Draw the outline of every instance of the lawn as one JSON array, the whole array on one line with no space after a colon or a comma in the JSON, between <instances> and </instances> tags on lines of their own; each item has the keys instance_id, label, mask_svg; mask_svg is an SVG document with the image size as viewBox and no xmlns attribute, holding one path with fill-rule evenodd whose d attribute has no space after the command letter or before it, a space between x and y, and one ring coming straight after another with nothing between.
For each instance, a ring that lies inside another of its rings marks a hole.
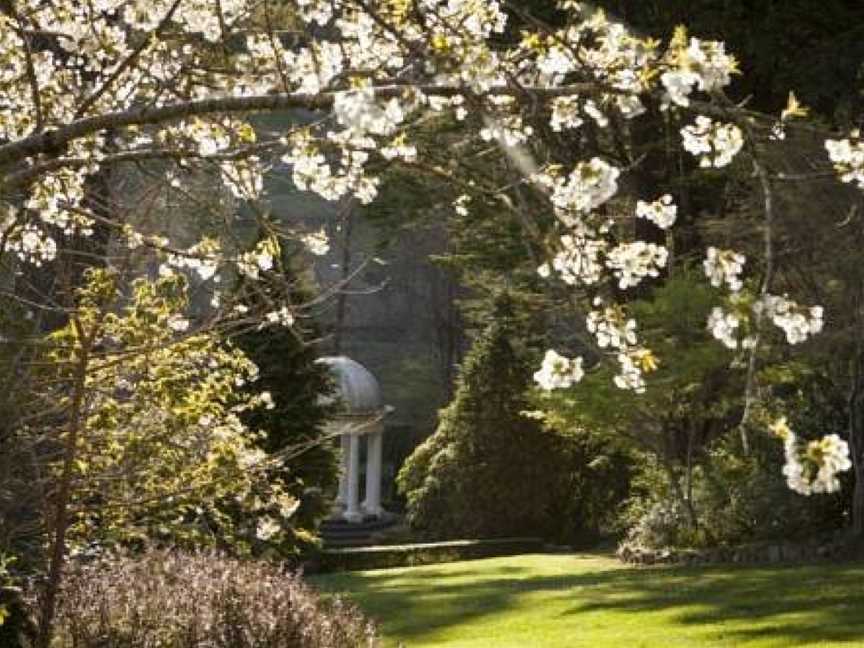
<instances>
[{"instance_id":1,"label":"lawn","mask_svg":"<svg viewBox=\"0 0 864 648\"><path fill-rule=\"evenodd\" d=\"M754 567L721 566L682 568L629 568L604 555L526 555L420 567L334 574L315 577L312 581L324 591L345 593L377 621L386 640L385 646L474 648L484 647L553 648L624 648L832 646L864 646L864 564Z\"/></svg>"}]
</instances>

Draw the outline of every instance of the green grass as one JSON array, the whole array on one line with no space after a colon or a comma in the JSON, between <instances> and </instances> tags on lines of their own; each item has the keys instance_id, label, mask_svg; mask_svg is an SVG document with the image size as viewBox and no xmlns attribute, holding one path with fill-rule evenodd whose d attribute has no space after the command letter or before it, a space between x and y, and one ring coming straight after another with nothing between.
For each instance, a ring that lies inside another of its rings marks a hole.
<instances>
[{"instance_id":1,"label":"green grass","mask_svg":"<svg viewBox=\"0 0 864 648\"><path fill-rule=\"evenodd\" d=\"M379 624L387 646L473 648L485 647L504 648L635 648L723 647L864 646L864 564L751 567L726 566L634 569L622 565L612 558L598 555L525 555L430 566L334 574L311 579L321 590L345 593Z\"/></svg>"}]
</instances>

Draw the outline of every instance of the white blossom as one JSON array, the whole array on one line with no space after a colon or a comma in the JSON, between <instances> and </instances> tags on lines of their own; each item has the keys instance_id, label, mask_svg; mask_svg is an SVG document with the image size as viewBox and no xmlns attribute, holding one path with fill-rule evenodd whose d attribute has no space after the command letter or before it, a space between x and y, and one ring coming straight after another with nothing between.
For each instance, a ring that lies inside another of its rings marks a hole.
<instances>
[{"instance_id":1,"label":"white blossom","mask_svg":"<svg viewBox=\"0 0 864 648\"><path fill-rule=\"evenodd\" d=\"M270 540L281 532L281 526L279 522L273 518L267 515L259 517L256 527L256 536L259 540L266 541Z\"/></svg>"},{"instance_id":2,"label":"white blossom","mask_svg":"<svg viewBox=\"0 0 864 648\"><path fill-rule=\"evenodd\" d=\"M549 276L554 270L563 281L571 285L583 284L588 285L598 282L601 278L604 267L601 258L607 248L606 241L580 236L563 235L560 239L561 248L550 263L544 263L538 269L538 274L544 278Z\"/></svg>"},{"instance_id":3,"label":"white blossom","mask_svg":"<svg viewBox=\"0 0 864 648\"><path fill-rule=\"evenodd\" d=\"M557 389L565 389L582 380L584 373L581 356L571 359L560 355L555 351L551 349L546 351L541 369L533 374L534 381L544 390L549 391Z\"/></svg>"},{"instance_id":4,"label":"white blossom","mask_svg":"<svg viewBox=\"0 0 864 648\"><path fill-rule=\"evenodd\" d=\"M391 135L405 118L405 113L398 99L394 98L389 99L382 107L376 99L374 87L368 86L361 88L339 92L334 95L333 110L339 123L360 134L369 133L379 135Z\"/></svg>"},{"instance_id":5,"label":"white blossom","mask_svg":"<svg viewBox=\"0 0 864 648\"><path fill-rule=\"evenodd\" d=\"M265 322L272 324L277 324L285 327L289 327L293 326L295 320L293 315L290 311L287 306L284 306L278 310L269 312L265 316Z\"/></svg>"},{"instance_id":6,"label":"white blossom","mask_svg":"<svg viewBox=\"0 0 864 648\"><path fill-rule=\"evenodd\" d=\"M740 321L736 314L724 312L721 307L714 307L709 315L707 326L713 337L721 342L728 348L733 350L737 349L739 345L737 337Z\"/></svg>"},{"instance_id":7,"label":"white blossom","mask_svg":"<svg viewBox=\"0 0 864 648\"><path fill-rule=\"evenodd\" d=\"M330 248L329 238L325 230L322 227L319 231L306 234L301 237L301 240L311 254L318 256L324 256L329 252Z\"/></svg>"},{"instance_id":8,"label":"white blossom","mask_svg":"<svg viewBox=\"0 0 864 648\"><path fill-rule=\"evenodd\" d=\"M494 140L500 143L502 147L509 148L514 147L527 141L533 133L533 127L523 125L521 116L514 114L512 115L501 115L494 118L487 118L485 126L479 132L480 137L485 141L490 141Z\"/></svg>"},{"instance_id":9,"label":"white blossom","mask_svg":"<svg viewBox=\"0 0 864 648\"><path fill-rule=\"evenodd\" d=\"M548 48L537 60L536 63L538 71L543 75L552 80L562 77L573 70L575 66L575 62L571 53L564 47L560 45L556 45Z\"/></svg>"},{"instance_id":10,"label":"white blossom","mask_svg":"<svg viewBox=\"0 0 864 648\"><path fill-rule=\"evenodd\" d=\"M639 240L631 243L622 243L611 249L607 254L606 265L618 279L618 287L623 290L637 285L646 277L657 277L661 268L665 267L668 257L668 252L665 247Z\"/></svg>"},{"instance_id":11,"label":"white blossom","mask_svg":"<svg viewBox=\"0 0 864 648\"><path fill-rule=\"evenodd\" d=\"M675 223L677 216L677 207L673 202L672 196L668 194L664 195L650 203L641 200L637 201L636 212L636 216L647 219L662 229L669 229Z\"/></svg>"},{"instance_id":12,"label":"white blossom","mask_svg":"<svg viewBox=\"0 0 864 648\"><path fill-rule=\"evenodd\" d=\"M574 226L578 214L592 211L614 196L618 188L617 181L621 170L596 157L589 161L579 163L566 179L548 174L535 174L535 181L551 188L551 200L556 209L556 215L568 226Z\"/></svg>"},{"instance_id":13,"label":"white blossom","mask_svg":"<svg viewBox=\"0 0 864 648\"><path fill-rule=\"evenodd\" d=\"M838 173L841 181L845 183L855 183L859 189L864 189L864 143L857 138L858 133L854 132L854 141L849 139L835 140L829 139L825 141L825 147L828 152L830 159Z\"/></svg>"},{"instance_id":14,"label":"white blossom","mask_svg":"<svg viewBox=\"0 0 864 648\"><path fill-rule=\"evenodd\" d=\"M253 279L257 279L261 271L265 272L271 270L274 264L275 258L279 251L278 243L272 238L267 238L258 243L254 249L240 255L237 260L237 265L240 272Z\"/></svg>"},{"instance_id":15,"label":"white blossom","mask_svg":"<svg viewBox=\"0 0 864 648\"><path fill-rule=\"evenodd\" d=\"M693 72L676 70L663 73L661 76L661 82L666 90L668 99L674 104L685 107L689 106L689 97L694 87L699 81L699 76Z\"/></svg>"},{"instance_id":16,"label":"white blossom","mask_svg":"<svg viewBox=\"0 0 864 648\"><path fill-rule=\"evenodd\" d=\"M178 332L183 332L187 331L190 325L189 320L179 315L175 314L168 318L167 322L167 326L173 331Z\"/></svg>"},{"instance_id":17,"label":"white blossom","mask_svg":"<svg viewBox=\"0 0 864 648\"><path fill-rule=\"evenodd\" d=\"M702 40L691 37L688 47L682 52L675 52L673 58L678 67L662 74L660 79L666 91L666 100L682 107L690 106L689 96L695 88L705 92L711 92L727 86L731 80L731 74L738 68L734 57L726 54L723 42Z\"/></svg>"},{"instance_id":18,"label":"white blossom","mask_svg":"<svg viewBox=\"0 0 864 648\"><path fill-rule=\"evenodd\" d=\"M223 182L235 197L242 199L257 200L263 192L264 178L259 161L254 155L248 158L230 162L224 162L220 164Z\"/></svg>"},{"instance_id":19,"label":"white blossom","mask_svg":"<svg viewBox=\"0 0 864 648\"><path fill-rule=\"evenodd\" d=\"M835 492L840 489L838 474L850 469L852 465L849 455L848 443L835 434L826 435L821 439L808 442L802 451L796 435L789 427L784 416L770 426L772 431L784 442L785 464L782 471L787 480L789 488L803 495Z\"/></svg>"},{"instance_id":20,"label":"white blossom","mask_svg":"<svg viewBox=\"0 0 864 648\"><path fill-rule=\"evenodd\" d=\"M259 398L260 402L264 405L267 410L271 410L275 408L275 402L272 395L269 391L264 391L259 394Z\"/></svg>"},{"instance_id":21,"label":"white blossom","mask_svg":"<svg viewBox=\"0 0 864 648\"><path fill-rule=\"evenodd\" d=\"M558 97L551 102L552 112L550 122L550 126L554 131L559 132L568 129L575 129L581 126L584 122L580 112L579 99L576 97Z\"/></svg>"},{"instance_id":22,"label":"white blossom","mask_svg":"<svg viewBox=\"0 0 864 648\"><path fill-rule=\"evenodd\" d=\"M744 141L742 132L738 126L730 123L726 124L717 122L703 115L698 115L693 125L686 126L681 129L683 148L699 158L701 167L711 167L720 168L728 165L743 146Z\"/></svg>"},{"instance_id":23,"label":"white blossom","mask_svg":"<svg viewBox=\"0 0 864 648\"><path fill-rule=\"evenodd\" d=\"M388 145L381 147L380 152L383 157L389 160L400 159L406 162L412 162L417 160L417 150L416 146L406 143L405 137L400 135L393 139Z\"/></svg>"},{"instance_id":24,"label":"white blossom","mask_svg":"<svg viewBox=\"0 0 864 648\"><path fill-rule=\"evenodd\" d=\"M637 344L636 330L637 326L634 319L626 317L619 307L608 306L600 310L592 310L587 317L586 324L588 331L595 335L598 345L602 348L610 347L615 349L624 350Z\"/></svg>"},{"instance_id":25,"label":"white blossom","mask_svg":"<svg viewBox=\"0 0 864 648\"><path fill-rule=\"evenodd\" d=\"M698 75L698 85L700 90L710 92L727 86L731 81L731 74L737 70L737 64L735 58L726 53L724 43L717 41L702 40L692 37L686 52L686 59L690 69Z\"/></svg>"},{"instance_id":26,"label":"white blossom","mask_svg":"<svg viewBox=\"0 0 864 648\"><path fill-rule=\"evenodd\" d=\"M622 352L617 355L617 359L619 363L619 373L613 377L613 382L618 388L635 392L640 394L645 392L646 384L639 361L641 356L641 352L637 351L636 352L626 353Z\"/></svg>"},{"instance_id":27,"label":"white blossom","mask_svg":"<svg viewBox=\"0 0 864 648\"><path fill-rule=\"evenodd\" d=\"M221 247L216 239L206 238L178 254L173 252L167 255L166 266L178 269L186 269L194 271L203 282L213 278L218 270L222 255Z\"/></svg>"},{"instance_id":28,"label":"white blossom","mask_svg":"<svg viewBox=\"0 0 864 648\"><path fill-rule=\"evenodd\" d=\"M608 127L609 121L605 114L600 109L594 100L589 99L585 101L584 108L585 113L595 121L600 128Z\"/></svg>"},{"instance_id":29,"label":"white blossom","mask_svg":"<svg viewBox=\"0 0 864 648\"><path fill-rule=\"evenodd\" d=\"M467 206L471 200L470 196L466 194L462 194L455 199L452 204L454 210L457 215L464 217L468 216L469 212Z\"/></svg>"},{"instance_id":30,"label":"white blossom","mask_svg":"<svg viewBox=\"0 0 864 648\"><path fill-rule=\"evenodd\" d=\"M28 262L37 267L56 258L57 252L57 243L49 234L31 224L25 224L22 228L2 234L8 237L6 241L7 248L16 254L19 259Z\"/></svg>"},{"instance_id":31,"label":"white blossom","mask_svg":"<svg viewBox=\"0 0 864 648\"><path fill-rule=\"evenodd\" d=\"M633 119L647 112L647 109L637 95L618 95L615 99L617 108L625 119Z\"/></svg>"},{"instance_id":32,"label":"white blossom","mask_svg":"<svg viewBox=\"0 0 864 648\"><path fill-rule=\"evenodd\" d=\"M711 284L716 287L721 287L725 282L733 293L740 290L743 284L740 278L746 259L745 255L729 250L721 250L712 246L708 248L706 258L703 262L704 271Z\"/></svg>"},{"instance_id":33,"label":"white blossom","mask_svg":"<svg viewBox=\"0 0 864 648\"><path fill-rule=\"evenodd\" d=\"M785 297L768 294L754 304L754 310L758 313L765 313L775 325L784 331L788 343L793 345L806 341L810 336L820 333L824 325L823 317L824 311L821 306L804 307Z\"/></svg>"}]
</instances>

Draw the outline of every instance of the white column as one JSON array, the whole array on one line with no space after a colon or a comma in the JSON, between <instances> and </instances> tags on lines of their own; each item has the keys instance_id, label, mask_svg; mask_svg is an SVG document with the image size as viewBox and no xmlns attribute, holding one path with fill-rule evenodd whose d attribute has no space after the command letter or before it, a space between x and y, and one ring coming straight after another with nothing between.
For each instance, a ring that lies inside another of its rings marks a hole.
<instances>
[{"instance_id":1,"label":"white column","mask_svg":"<svg viewBox=\"0 0 864 648\"><path fill-rule=\"evenodd\" d=\"M360 522L364 518L359 506L359 457L360 453L359 442L359 436L355 434L349 434L349 456L347 478L347 507L345 511L344 518L350 522Z\"/></svg>"},{"instance_id":2,"label":"white column","mask_svg":"<svg viewBox=\"0 0 864 648\"><path fill-rule=\"evenodd\" d=\"M382 460L383 431L379 430L367 435L366 497L363 504L363 508L367 514L379 517L384 513L381 504L381 482Z\"/></svg>"},{"instance_id":3,"label":"white column","mask_svg":"<svg viewBox=\"0 0 864 648\"><path fill-rule=\"evenodd\" d=\"M348 472L349 466L350 444L349 435L345 434L340 434L340 455L339 460L340 464L339 473L338 494L333 509L334 514L341 515L346 507L348 498Z\"/></svg>"}]
</instances>

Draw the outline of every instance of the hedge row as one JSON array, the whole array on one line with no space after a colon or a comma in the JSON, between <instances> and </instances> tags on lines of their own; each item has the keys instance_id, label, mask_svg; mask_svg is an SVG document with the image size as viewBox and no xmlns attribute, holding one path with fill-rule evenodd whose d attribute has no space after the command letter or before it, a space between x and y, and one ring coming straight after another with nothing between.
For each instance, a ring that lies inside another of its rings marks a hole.
<instances>
[{"instance_id":1,"label":"hedge row","mask_svg":"<svg viewBox=\"0 0 864 648\"><path fill-rule=\"evenodd\" d=\"M429 543L423 543L335 549L321 551L319 568L324 571L346 571L402 567L476 559L539 552L543 550L543 541L538 538L498 538L478 540L463 540Z\"/></svg>"},{"instance_id":2,"label":"hedge row","mask_svg":"<svg viewBox=\"0 0 864 648\"><path fill-rule=\"evenodd\" d=\"M681 565L690 565L726 563L756 564L790 562L812 562L829 559L841 559L861 555L864 549L861 542L845 531L841 531L800 542L783 541L754 543L705 549L651 548L624 542L618 547L617 556L622 562L638 565L670 564Z\"/></svg>"}]
</instances>

